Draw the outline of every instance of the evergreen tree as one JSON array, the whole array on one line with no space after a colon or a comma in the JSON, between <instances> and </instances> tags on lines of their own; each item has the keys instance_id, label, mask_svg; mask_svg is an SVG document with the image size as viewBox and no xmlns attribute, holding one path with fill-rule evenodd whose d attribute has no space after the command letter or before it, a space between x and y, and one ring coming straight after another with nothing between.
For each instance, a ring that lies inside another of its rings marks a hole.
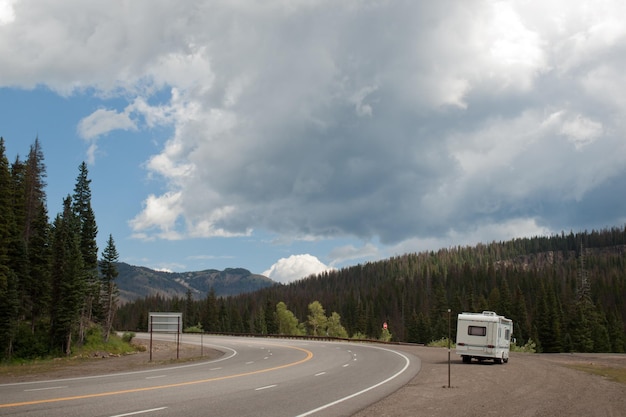
<instances>
[{"instance_id":1,"label":"evergreen tree","mask_svg":"<svg viewBox=\"0 0 626 417\"><path fill-rule=\"evenodd\" d=\"M88 171L86 163L83 161L79 167L79 174L77 178L72 199L72 208L79 224L79 242L83 265L83 272L86 289L82 307L79 334L79 341L83 342L86 328L92 320L95 313L97 319L106 321L103 312L98 309L101 289L100 282L98 278L98 266L97 227L95 217L91 204L91 194L90 185L91 181L88 177Z\"/></svg>"},{"instance_id":2,"label":"evergreen tree","mask_svg":"<svg viewBox=\"0 0 626 417\"><path fill-rule=\"evenodd\" d=\"M104 316L104 322L103 324L105 341L108 341L112 327L113 320L117 305L119 292L115 283L115 280L118 275L116 264L119 257L112 235L110 235L107 244L102 254L102 258L99 263L101 278L101 285L102 291L100 303Z\"/></svg>"},{"instance_id":3,"label":"evergreen tree","mask_svg":"<svg viewBox=\"0 0 626 417\"><path fill-rule=\"evenodd\" d=\"M0 137L0 346L2 357L10 359L13 349L13 343L17 328L17 317L19 310L19 301L17 276L10 266L10 252L16 240L16 227L14 219L11 185L12 183L7 159L5 155L4 139Z\"/></svg>"},{"instance_id":4,"label":"evergreen tree","mask_svg":"<svg viewBox=\"0 0 626 417\"><path fill-rule=\"evenodd\" d=\"M193 326L198 324L197 318L195 314L196 310L194 305L193 294L189 287L186 292L185 303L185 313L183 319L185 328Z\"/></svg>"},{"instance_id":5,"label":"evergreen tree","mask_svg":"<svg viewBox=\"0 0 626 417\"><path fill-rule=\"evenodd\" d=\"M530 326L528 318L528 314L526 305L526 301L522 292L521 288L518 287L515 292L515 296L513 306L513 311L510 317L514 321L513 330L513 334L517 340L517 344L520 346L524 345L528 340L530 336Z\"/></svg>"},{"instance_id":6,"label":"evergreen tree","mask_svg":"<svg viewBox=\"0 0 626 417\"><path fill-rule=\"evenodd\" d=\"M45 179L46 175L46 168L44 162L43 151L37 136L34 143L30 148L24 174L24 203L25 215L23 227L23 231L24 241L28 242L33 231L34 220L39 214L41 204L45 204L46 198L44 189L46 185Z\"/></svg>"},{"instance_id":7,"label":"evergreen tree","mask_svg":"<svg viewBox=\"0 0 626 417\"><path fill-rule=\"evenodd\" d=\"M623 353L626 349L626 337L624 333L624 324L615 311L611 311L607 318L608 324L609 339L611 342L611 352L619 353Z\"/></svg>"},{"instance_id":8,"label":"evergreen tree","mask_svg":"<svg viewBox=\"0 0 626 417\"><path fill-rule=\"evenodd\" d=\"M268 298L266 301L266 305L264 311L264 321L266 328L266 332L271 335L278 333L278 325L276 317L275 310L272 305L272 301Z\"/></svg>"},{"instance_id":9,"label":"evergreen tree","mask_svg":"<svg viewBox=\"0 0 626 417\"><path fill-rule=\"evenodd\" d=\"M407 324L407 337L406 341L409 343L419 343L418 315L414 309Z\"/></svg>"},{"instance_id":10,"label":"evergreen tree","mask_svg":"<svg viewBox=\"0 0 626 417\"><path fill-rule=\"evenodd\" d=\"M417 343L426 344L434 339L431 332L431 327L429 317L424 314L420 312L417 317L416 327L417 329Z\"/></svg>"},{"instance_id":11,"label":"evergreen tree","mask_svg":"<svg viewBox=\"0 0 626 417\"><path fill-rule=\"evenodd\" d=\"M218 317L218 308L217 299L215 291L212 286L209 291L205 300L204 306L204 310L202 320L203 329L208 332L217 332L219 328Z\"/></svg>"},{"instance_id":12,"label":"evergreen tree","mask_svg":"<svg viewBox=\"0 0 626 417\"><path fill-rule=\"evenodd\" d=\"M538 336L542 351L548 353L560 352L561 348L561 320L559 312L559 306L554 291L548 283L547 288L543 284L541 288L537 321Z\"/></svg>"},{"instance_id":13,"label":"evergreen tree","mask_svg":"<svg viewBox=\"0 0 626 417\"><path fill-rule=\"evenodd\" d=\"M73 334L78 328L82 309L84 305L85 289L83 260L80 249L80 224L71 207L71 199L69 195L63 202L63 212L56 217L53 224L52 237L52 279L51 340L53 349L59 349L68 356L71 352Z\"/></svg>"},{"instance_id":14,"label":"evergreen tree","mask_svg":"<svg viewBox=\"0 0 626 417\"><path fill-rule=\"evenodd\" d=\"M45 183L46 173L43 153L38 137L31 146L26 163L21 163L17 157L12 169L14 188L14 210L22 238L12 257L16 266L15 269L20 278L20 299L22 315L25 319L30 321L32 334L34 334L38 319L44 315L48 307L50 295L49 223L46 205Z\"/></svg>"}]
</instances>

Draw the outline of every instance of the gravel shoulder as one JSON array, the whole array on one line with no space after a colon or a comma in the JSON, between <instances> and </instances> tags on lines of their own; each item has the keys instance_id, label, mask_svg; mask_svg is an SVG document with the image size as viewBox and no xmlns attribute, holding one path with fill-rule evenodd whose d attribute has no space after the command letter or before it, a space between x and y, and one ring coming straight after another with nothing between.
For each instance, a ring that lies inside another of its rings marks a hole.
<instances>
[{"instance_id":1,"label":"gravel shoulder","mask_svg":"<svg viewBox=\"0 0 626 417\"><path fill-rule=\"evenodd\" d=\"M534 354L512 353L508 364L497 365L490 361L479 363L464 364L453 351L451 355L451 383L448 389L448 349L421 347L399 347L399 349L415 355L421 359L421 371L411 382L390 396L360 412L354 417L377 416L406 417L410 416L457 417L501 415L529 417L550 416L554 417L595 416L626 417L626 385L568 367L575 364L589 364L626 369L626 355L604 354Z\"/></svg>"},{"instance_id":2,"label":"gravel shoulder","mask_svg":"<svg viewBox=\"0 0 626 417\"><path fill-rule=\"evenodd\" d=\"M626 385L605 378L567 367L576 364L612 367L626 370L626 355L612 354L532 354L512 353L508 364L496 365L491 362L463 364L453 350L451 357L451 387L448 389L448 349L411 346L393 346L397 349L414 355L421 360L421 370L413 380L395 393L356 414L355 417L378 416L408 417L413 416L447 417L504 415L528 417L550 416L557 417L583 416L588 415L613 417L626 416ZM153 361L147 351L125 356L82 359L60 360L44 366L0 367L0 384L74 377L161 367L186 361L217 358L223 354L219 351L190 345L181 345L177 356L175 343L155 342L153 346ZM148 341L136 340L134 342L145 346Z\"/></svg>"}]
</instances>

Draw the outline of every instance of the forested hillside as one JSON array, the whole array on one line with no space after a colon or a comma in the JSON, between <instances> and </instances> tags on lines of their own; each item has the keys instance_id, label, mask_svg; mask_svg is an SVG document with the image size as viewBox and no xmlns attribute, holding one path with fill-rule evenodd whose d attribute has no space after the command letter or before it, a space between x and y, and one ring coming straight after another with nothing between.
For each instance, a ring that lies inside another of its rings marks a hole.
<instances>
[{"instance_id":1,"label":"forested hillside","mask_svg":"<svg viewBox=\"0 0 626 417\"><path fill-rule=\"evenodd\" d=\"M338 313L342 324L350 335L358 334L380 339L383 321L387 323L394 341L425 343L448 336L447 309L452 309L453 334L455 327L454 318L458 312L492 310L513 319L515 324L514 335L519 346L532 339L543 352L576 351L623 352L625 348L626 290L626 227L606 230L521 239L475 246L450 248L428 253L410 254L313 276L288 285L279 285L252 293L223 298L210 294L202 301L180 298L147 297L121 307L116 324L118 329L147 329L147 311L182 311L187 325L202 324L204 331L268 333L278 333L276 304L282 301L299 321L306 322L310 302L319 301L326 310Z\"/></svg>"},{"instance_id":2,"label":"forested hillside","mask_svg":"<svg viewBox=\"0 0 626 417\"><path fill-rule=\"evenodd\" d=\"M69 355L76 344L80 345L95 328L106 340L110 333L117 302L117 292L114 280L118 274L115 267L118 256L112 236L99 259L96 238L98 230L91 204L90 181L86 164L79 165L74 191L65 198L61 210L50 223L46 202L45 183L46 173L42 149L37 138L31 148L25 161L17 157L11 165L6 157L4 139L0 138L0 360L15 358L30 358L61 354Z\"/></svg>"}]
</instances>

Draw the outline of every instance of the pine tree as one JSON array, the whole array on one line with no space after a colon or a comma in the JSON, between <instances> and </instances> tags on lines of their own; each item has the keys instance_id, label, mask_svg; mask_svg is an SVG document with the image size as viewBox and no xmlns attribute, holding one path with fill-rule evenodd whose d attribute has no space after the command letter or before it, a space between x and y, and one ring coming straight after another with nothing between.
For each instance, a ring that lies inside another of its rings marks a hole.
<instances>
[{"instance_id":1,"label":"pine tree","mask_svg":"<svg viewBox=\"0 0 626 417\"><path fill-rule=\"evenodd\" d=\"M97 227L95 217L91 204L91 194L90 185L91 181L88 177L88 171L86 163L83 161L79 167L79 174L77 178L72 199L72 209L79 223L79 241L83 265L83 274L86 287L85 298L83 301L79 331L79 341L83 343L86 328L95 314L98 319L106 321L103 312L98 310L99 305L98 301L100 296L101 289L98 277L98 266Z\"/></svg>"},{"instance_id":2,"label":"pine tree","mask_svg":"<svg viewBox=\"0 0 626 417\"><path fill-rule=\"evenodd\" d=\"M266 328L267 334L278 334L278 325L275 312L275 308L272 307L272 301L268 298L266 301L266 305L264 311L265 315L264 320Z\"/></svg>"},{"instance_id":3,"label":"pine tree","mask_svg":"<svg viewBox=\"0 0 626 417\"><path fill-rule=\"evenodd\" d=\"M218 320L218 309L216 293L212 286L209 291L205 300L202 321L203 329L208 332L217 332L219 327Z\"/></svg>"},{"instance_id":4,"label":"pine tree","mask_svg":"<svg viewBox=\"0 0 626 417\"><path fill-rule=\"evenodd\" d=\"M198 324L197 319L195 312L195 304L193 298L193 293L189 287L186 292L185 303L185 313L183 317L184 323L185 328L189 327L194 326Z\"/></svg>"},{"instance_id":5,"label":"pine tree","mask_svg":"<svg viewBox=\"0 0 626 417\"><path fill-rule=\"evenodd\" d=\"M30 320L32 334L34 334L38 319L44 315L48 307L50 294L49 223L46 205L45 182L46 170L42 148L37 137L30 149L27 160L23 164L17 157L12 169L14 188L14 208L18 225L22 238L14 256L17 271L20 278L20 294L22 314L26 320Z\"/></svg>"},{"instance_id":6,"label":"pine tree","mask_svg":"<svg viewBox=\"0 0 626 417\"><path fill-rule=\"evenodd\" d=\"M9 256L17 238L13 209L11 186L12 182L10 174L8 161L5 154L4 139L0 137L0 347L3 358L10 358L13 350L13 343L17 328L17 318L19 310L18 279L10 264Z\"/></svg>"},{"instance_id":7,"label":"pine tree","mask_svg":"<svg viewBox=\"0 0 626 417\"><path fill-rule=\"evenodd\" d=\"M117 306L119 292L115 283L115 280L118 275L116 264L119 257L112 235L110 235L107 244L102 254L102 258L99 263L101 278L101 285L102 291L100 303L104 314L104 333L105 341L108 341L112 327L113 320Z\"/></svg>"},{"instance_id":8,"label":"pine tree","mask_svg":"<svg viewBox=\"0 0 626 417\"><path fill-rule=\"evenodd\" d=\"M83 261L80 249L80 224L71 207L71 198L68 196L63 203L64 208L62 214L58 214L53 224L52 237L52 280L51 339L53 349L59 349L67 355L71 353L73 334L78 328L81 314L84 304L85 291L84 270Z\"/></svg>"}]
</instances>

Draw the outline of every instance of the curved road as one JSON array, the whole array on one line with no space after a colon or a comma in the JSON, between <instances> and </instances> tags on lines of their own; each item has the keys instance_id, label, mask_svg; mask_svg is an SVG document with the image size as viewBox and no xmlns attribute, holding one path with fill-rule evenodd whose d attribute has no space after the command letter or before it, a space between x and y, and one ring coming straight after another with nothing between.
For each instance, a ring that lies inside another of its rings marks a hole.
<instances>
[{"instance_id":1,"label":"curved road","mask_svg":"<svg viewBox=\"0 0 626 417\"><path fill-rule=\"evenodd\" d=\"M339 342L322 342L299 340L262 339L204 336L204 345L226 353L219 359L179 366L91 377L0 385L0 416L125 416L140 415L148 417L177 416L349 416L395 391L413 378L420 369L420 360L409 354L376 345ZM200 344L200 336L184 334L183 343ZM160 337L171 342L171 334ZM148 338L145 334L136 337Z\"/></svg>"}]
</instances>

